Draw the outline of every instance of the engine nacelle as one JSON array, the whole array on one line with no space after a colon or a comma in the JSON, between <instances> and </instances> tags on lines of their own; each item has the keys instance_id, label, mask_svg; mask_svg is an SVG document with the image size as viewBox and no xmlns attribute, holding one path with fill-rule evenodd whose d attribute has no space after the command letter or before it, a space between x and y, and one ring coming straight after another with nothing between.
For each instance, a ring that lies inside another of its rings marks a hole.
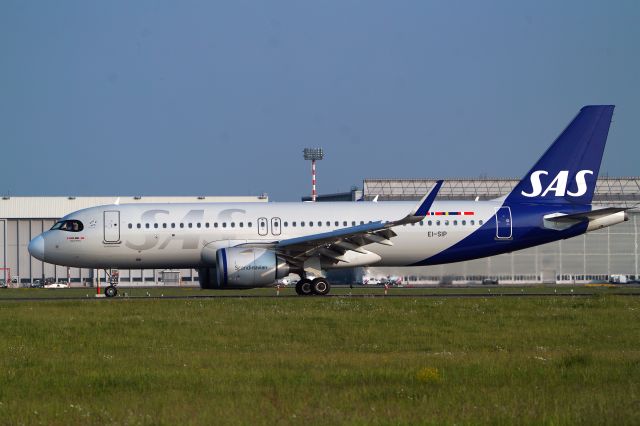
<instances>
[{"instance_id":1,"label":"engine nacelle","mask_svg":"<svg viewBox=\"0 0 640 426\"><path fill-rule=\"evenodd\" d=\"M199 282L201 289L219 289L220 287L217 277L216 268L198 268Z\"/></svg>"},{"instance_id":2,"label":"engine nacelle","mask_svg":"<svg viewBox=\"0 0 640 426\"><path fill-rule=\"evenodd\" d=\"M277 279L285 277L289 275L290 269L288 263L277 256L272 250L256 248L249 248L233 247L219 249L216 254L216 263L217 279L219 288L247 288L268 286L274 283Z\"/></svg>"}]
</instances>

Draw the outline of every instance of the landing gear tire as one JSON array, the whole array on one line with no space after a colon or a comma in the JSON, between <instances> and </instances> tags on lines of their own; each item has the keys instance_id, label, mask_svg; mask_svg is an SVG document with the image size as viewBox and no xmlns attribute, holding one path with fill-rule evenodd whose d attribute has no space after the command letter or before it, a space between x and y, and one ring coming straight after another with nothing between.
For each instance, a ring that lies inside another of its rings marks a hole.
<instances>
[{"instance_id":1,"label":"landing gear tire","mask_svg":"<svg viewBox=\"0 0 640 426\"><path fill-rule=\"evenodd\" d=\"M312 281L311 282L311 290L313 294L321 296L327 295L330 291L330 285L328 281L324 278L317 278Z\"/></svg>"},{"instance_id":2,"label":"landing gear tire","mask_svg":"<svg viewBox=\"0 0 640 426\"><path fill-rule=\"evenodd\" d=\"M107 286L109 287L106 287L104 292L105 296L110 298L116 296L118 292L116 287L112 286Z\"/></svg>"},{"instance_id":3,"label":"landing gear tire","mask_svg":"<svg viewBox=\"0 0 640 426\"><path fill-rule=\"evenodd\" d=\"M307 279L301 279L296 285L296 292L298 295L305 296L312 294L312 289L311 280Z\"/></svg>"}]
</instances>

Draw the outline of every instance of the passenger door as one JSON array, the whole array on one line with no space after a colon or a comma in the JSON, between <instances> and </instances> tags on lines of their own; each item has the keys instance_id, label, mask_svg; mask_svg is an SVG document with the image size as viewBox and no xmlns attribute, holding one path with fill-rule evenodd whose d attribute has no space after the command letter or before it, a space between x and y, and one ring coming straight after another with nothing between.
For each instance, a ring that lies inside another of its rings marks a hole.
<instances>
[{"instance_id":1,"label":"passenger door","mask_svg":"<svg viewBox=\"0 0 640 426\"><path fill-rule=\"evenodd\" d=\"M512 219L510 207L503 206L496 210L496 239L512 239Z\"/></svg>"},{"instance_id":2,"label":"passenger door","mask_svg":"<svg viewBox=\"0 0 640 426\"><path fill-rule=\"evenodd\" d=\"M120 211L104 211L103 215L104 231L104 242L109 243L116 243L120 242Z\"/></svg>"}]
</instances>

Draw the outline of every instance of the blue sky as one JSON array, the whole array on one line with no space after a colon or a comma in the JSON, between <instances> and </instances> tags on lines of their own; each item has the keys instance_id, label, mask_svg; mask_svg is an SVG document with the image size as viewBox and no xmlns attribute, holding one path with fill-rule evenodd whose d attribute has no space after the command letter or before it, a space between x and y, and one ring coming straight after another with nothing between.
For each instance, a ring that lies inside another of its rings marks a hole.
<instances>
[{"instance_id":1,"label":"blue sky","mask_svg":"<svg viewBox=\"0 0 640 426\"><path fill-rule=\"evenodd\" d=\"M304 146L323 146L327 156L318 166L318 191L324 193L346 190L368 177L517 177L523 175L583 105L601 103L617 105L601 172L619 176L639 175L640 59L640 1L437 2L423 1L99 1L4 1L0 3L0 193L18 195L251 195L267 192L272 200L296 200L310 190L309 164L301 159Z\"/></svg>"}]
</instances>

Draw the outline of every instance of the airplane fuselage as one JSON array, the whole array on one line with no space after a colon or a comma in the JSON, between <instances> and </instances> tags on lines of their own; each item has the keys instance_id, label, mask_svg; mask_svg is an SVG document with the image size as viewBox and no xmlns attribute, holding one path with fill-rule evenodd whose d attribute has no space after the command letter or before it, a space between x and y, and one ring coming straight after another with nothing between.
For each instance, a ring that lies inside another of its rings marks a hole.
<instances>
[{"instance_id":1,"label":"airplane fuselage","mask_svg":"<svg viewBox=\"0 0 640 426\"><path fill-rule=\"evenodd\" d=\"M416 203L412 202L340 202L336 203L278 203L140 204L101 206L78 211L63 218L81 222L82 231L54 230L45 232L44 261L76 267L105 268L199 268L208 266L203 254L208 248L215 249L249 243L268 243L341 229L381 220L391 221L401 217ZM502 201L436 201L425 218L419 222L395 227L396 236L390 245L372 243L362 247L370 254L352 253L351 260L325 264L327 269L365 265L390 266L428 265L453 262L499 254L581 234L587 231L588 223L577 224L564 230L547 229L543 217L549 213L574 213L568 206L505 206Z\"/></svg>"}]
</instances>

